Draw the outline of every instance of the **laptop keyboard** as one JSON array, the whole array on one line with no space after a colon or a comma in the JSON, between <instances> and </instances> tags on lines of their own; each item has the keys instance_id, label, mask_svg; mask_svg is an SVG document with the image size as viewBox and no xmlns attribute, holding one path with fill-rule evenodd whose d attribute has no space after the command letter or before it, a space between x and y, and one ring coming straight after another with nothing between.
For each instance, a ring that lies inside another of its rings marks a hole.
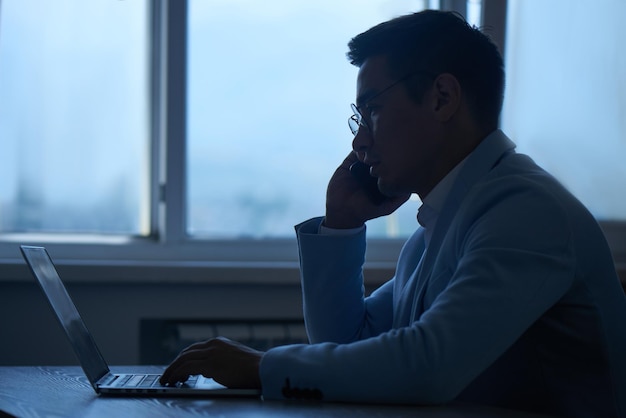
<instances>
[{"instance_id":1,"label":"laptop keyboard","mask_svg":"<svg viewBox=\"0 0 626 418\"><path fill-rule=\"evenodd\" d=\"M117 386L122 387L146 388L155 387L159 387L163 386L159 383L159 379L161 375L157 374L142 374L140 375L127 375L123 376ZM197 382L198 376L191 376L188 380L181 385L181 387L194 387Z\"/></svg>"}]
</instances>

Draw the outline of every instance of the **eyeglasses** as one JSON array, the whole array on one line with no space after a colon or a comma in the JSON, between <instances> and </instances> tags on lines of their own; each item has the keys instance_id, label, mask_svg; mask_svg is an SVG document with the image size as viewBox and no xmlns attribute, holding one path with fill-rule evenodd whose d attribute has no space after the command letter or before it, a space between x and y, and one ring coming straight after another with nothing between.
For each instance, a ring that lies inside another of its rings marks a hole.
<instances>
[{"instance_id":1,"label":"eyeglasses","mask_svg":"<svg viewBox=\"0 0 626 418\"><path fill-rule=\"evenodd\" d=\"M372 133L372 129L364 118L359 108L353 102L350 106L354 114L348 118L348 124L351 131L354 136L358 134L360 127L363 127ZM374 95L368 98L361 107L366 107L368 103L374 99L379 97L383 94L402 82L418 74L426 74L434 78L434 74L428 71L420 70L409 74L397 80Z\"/></svg>"}]
</instances>

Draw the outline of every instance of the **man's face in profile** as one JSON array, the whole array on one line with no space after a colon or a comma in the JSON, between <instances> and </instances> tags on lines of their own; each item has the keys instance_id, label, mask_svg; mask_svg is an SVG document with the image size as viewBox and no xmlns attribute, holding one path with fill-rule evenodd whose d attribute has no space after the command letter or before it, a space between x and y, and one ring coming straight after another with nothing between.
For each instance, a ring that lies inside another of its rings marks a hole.
<instances>
[{"instance_id":1,"label":"man's face in profile","mask_svg":"<svg viewBox=\"0 0 626 418\"><path fill-rule=\"evenodd\" d=\"M370 129L360 129L353 142L353 148L364 162L372 167L370 173L378 178L378 186L385 195L392 196L418 192L423 189L422 184L429 184L434 172L434 168L445 144L436 137L437 125L431 107L430 93L432 89L428 88L420 105L410 95L404 82L396 83L399 78L390 76L390 70L385 56L375 56L366 60L359 70L357 81L357 97L356 104Z\"/></svg>"}]
</instances>

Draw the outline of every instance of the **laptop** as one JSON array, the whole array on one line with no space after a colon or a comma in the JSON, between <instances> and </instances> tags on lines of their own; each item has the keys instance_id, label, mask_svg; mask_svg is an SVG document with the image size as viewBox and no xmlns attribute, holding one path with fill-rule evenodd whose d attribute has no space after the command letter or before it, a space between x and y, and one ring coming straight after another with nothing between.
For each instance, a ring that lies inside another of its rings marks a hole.
<instances>
[{"instance_id":1,"label":"laptop","mask_svg":"<svg viewBox=\"0 0 626 418\"><path fill-rule=\"evenodd\" d=\"M191 376L187 381L176 386L162 386L159 382L160 374L153 374L137 373L117 374L111 373L108 366L67 291L46 249L42 247L20 245L22 254L32 273L39 283L59 321L66 333L84 372L96 393L105 395L136 396L140 395L157 396L260 397L261 393L258 389L234 389L228 388L216 382L212 379L201 376Z\"/></svg>"}]
</instances>

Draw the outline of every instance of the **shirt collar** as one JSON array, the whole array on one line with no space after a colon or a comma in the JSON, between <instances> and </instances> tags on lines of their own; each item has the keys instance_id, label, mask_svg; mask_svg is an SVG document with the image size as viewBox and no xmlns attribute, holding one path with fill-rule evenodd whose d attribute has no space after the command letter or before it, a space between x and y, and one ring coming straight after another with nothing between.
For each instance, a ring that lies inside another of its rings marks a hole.
<instances>
[{"instance_id":1,"label":"shirt collar","mask_svg":"<svg viewBox=\"0 0 626 418\"><path fill-rule=\"evenodd\" d=\"M465 161L465 158L453 168L431 191L424 199L422 202L422 206L418 209L417 219L421 226L427 229L432 229L439 213L440 213L447 197Z\"/></svg>"}]
</instances>

